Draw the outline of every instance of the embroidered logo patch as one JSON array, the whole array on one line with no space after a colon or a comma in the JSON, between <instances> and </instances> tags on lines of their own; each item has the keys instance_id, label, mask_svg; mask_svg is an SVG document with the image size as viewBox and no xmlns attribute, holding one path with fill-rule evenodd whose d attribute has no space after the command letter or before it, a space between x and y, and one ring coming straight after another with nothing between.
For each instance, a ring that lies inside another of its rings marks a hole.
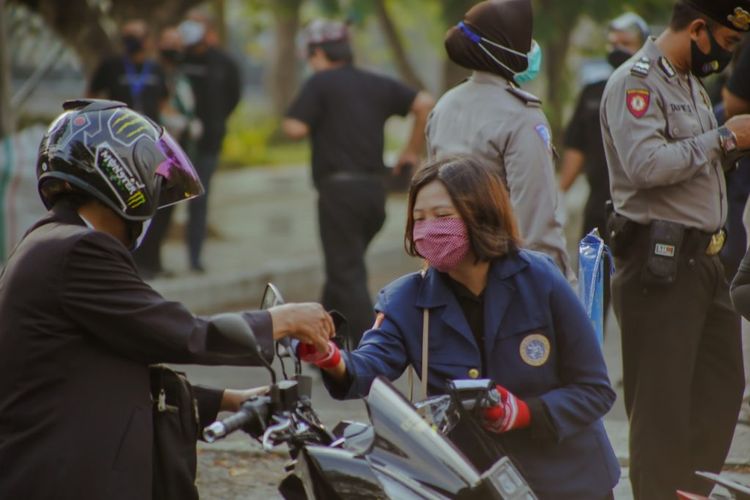
<instances>
[{"instance_id":1,"label":"embroidered logo patch","mask_svg":"<svg viewBox=\"0 0 750 500\"><path fill-rule=\"evenodd\" d=\"M552 137L550 129L544 124L540 124L535 126L535 130L540 137L544 143L546 148L550 154L552 154L553 148L552 141Z\"/></svg>"},{"instance_id":2,"label":"embroidered logo patch","mask_svg":"<svg viewBox=\"0 0 750 500\"><path fill-rule=\"evenodd\" d=\"M649 107L650 101L650 91L645 89L635 89L626 91L626 102L628 110L634 117L639 118L645 115Z\"/></svg>"},{"instance_id":3,"label":"embroidered logo patch","mask_svg":"<svg viewBox=\"0 0 750 500\"><path fill-rule=\"evenodd\" d=\"M655 246L654 252L656 255L673 258L676 250L674 245L670 245L658 243Z\"/></svg>"},{"instance_id":4,"label":"embroidered logo patch","mask_svg":"<svg viewBox=\"0 0 750 500\"><path fill-rule=\"evenodd\" d=\"M548 339L543 334L535 333L527 336L523 339L520 345L520 354L523 361L527 364L535 367L542 366L548 360L550 352L550 344Z\"/></svg>"},{"instance_id":5,"label":"embroidered logo patch","mask_svg":"<svg viewBox=\"0 0 750 500\"><path fill-rule=\"evenodd\" d=\"M730 14L727 18L734 26L736 28L741 31L748 31L750 28L750 14L744 9L740 7L735 7L734 14Z\"/></svg>"}]
</instances>

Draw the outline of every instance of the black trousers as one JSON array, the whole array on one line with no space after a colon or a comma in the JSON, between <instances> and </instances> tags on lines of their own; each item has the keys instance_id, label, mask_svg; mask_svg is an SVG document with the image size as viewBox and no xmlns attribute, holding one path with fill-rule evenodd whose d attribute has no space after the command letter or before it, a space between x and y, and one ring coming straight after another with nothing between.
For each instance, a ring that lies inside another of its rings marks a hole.
<instances>
[{"instance_id":1,"label":"black trousers","mask_svg":"<svg viewBox=\"0 0 750 500\"><path fill-rule=\"evenodd\" d=\"M319 226L325 261L325 283L321 301L324 308L338 310L347 318L349 326L350 344L353 348L357 346L364 331L372 327L374 320L373 304L368 289L368 277L365 262L365 253L370 243L385 222L385 191L382 181L378 178L323 179L318 185L318 204Z\"/></svg>"},{"instance_id":2,"label":"black trousers","mask_svg":"<svg viewBox=\"0 0 750 500\"><path fill-rule=\"evenodd\" d=\"M621 326L625 405L630 422L630 474L635 499L674 499L677 488L707 495L712 487L693 475L696 470L720 472L729 449L743 395L744 379L739 317L732 308L722 265L717 256L707 256L699 249L687 249L680 258L676 282L667 286L644 286L641 281L641 270L648 251L648 232L645 228L637 232L624 257L616 258L617 270L612 283L612 299L615 313Z\"/></svg>"}]
</instances>

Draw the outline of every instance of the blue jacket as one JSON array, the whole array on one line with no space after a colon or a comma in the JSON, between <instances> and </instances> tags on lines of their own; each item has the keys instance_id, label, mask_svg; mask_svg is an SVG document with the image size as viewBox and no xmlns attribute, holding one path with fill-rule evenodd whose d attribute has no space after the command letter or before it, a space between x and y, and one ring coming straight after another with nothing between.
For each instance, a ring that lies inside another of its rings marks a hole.
<instances>
[{"instance_id":1,"label":"blue jacket","mask_svg":"<svg viewBox=\"0 0 750 500\"><path fill-rule=\"evenodd\" d=\"M603 499L619 480L619 467L601 420L616 398L610 385L602 353L591 324L577 296L551 260L536 252L522 251L492 263L485 292L484 339L488 363L486 375L522 399L540 398L556 431L556 437L538 438L532 428L513 431L497 436L505 450L512 456L539 497L561 499ZM424 278L418 273L409 274L391 283L380 292L376 309L386 315L381 327L367 331L357 349L344 355L352 383L347 389L325 380L333 396L343 400L366 396L374 377L382 375L392 380L398 378L411 363L421 373L422 308L429 308L429 394L443 394L446 380L469 378L481 370L481 354L460 306L448 285L437 271L430 268Z\"/></svg>"}]
</instances>

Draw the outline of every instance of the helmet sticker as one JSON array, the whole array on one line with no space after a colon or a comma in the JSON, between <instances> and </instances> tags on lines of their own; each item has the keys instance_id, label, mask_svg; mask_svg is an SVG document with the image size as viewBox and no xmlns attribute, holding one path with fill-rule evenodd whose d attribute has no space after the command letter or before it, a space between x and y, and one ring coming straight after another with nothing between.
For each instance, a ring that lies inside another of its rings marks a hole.
<instances>
[{"instance_id":1,"label":"helmet sticker","mask_svg":"<svg viewBox=\"0 0 750 500\"><path fill-rule=\"evenodd\" d=\"M157 129L151 122L137 114L123 107L123 110L112 114L108 121L108 127L113 139L124 146L129 147L136 143L140 139L145 136L155 141L158 139Z\"/></svg>"},{"instance_id":2,"label":"helmet sticker","mask_svg":"<svg viewBox=\"0 0 750 500\"><path fill-rule=\"evenodd\" d=\"M117 197L121 204L123 210L136 208L146 203L146 197L144 191L145 185L140 180L122 161L116 153L114 153L109 144L105 143L97 147L96 164L99 172Z\"/></svg>"}]
</instances>

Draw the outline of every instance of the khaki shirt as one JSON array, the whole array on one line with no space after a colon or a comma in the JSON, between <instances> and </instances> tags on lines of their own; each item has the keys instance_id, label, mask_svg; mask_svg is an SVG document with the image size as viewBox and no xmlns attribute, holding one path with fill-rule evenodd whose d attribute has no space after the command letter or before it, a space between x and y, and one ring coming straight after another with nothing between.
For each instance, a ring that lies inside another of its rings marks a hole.
<instances>
[{"instance_id":1,"label":"khaki shirt","mask_svg":"<svg viewBox=\"0 0 750 500\"><path fill-rule=\"evenodd\" d=\"M722 164L724 157L710 100L702 84L695 76L678 74L651 39L631 60L616 70L606 86L600 111L602 132L609 171L612 198L617 212L641 224L647 224L654 220L667 220L709 232L715 232L723 226L727 214L726 189Z\"/></svg>"},{"instance_id":2,"label":"khaki shirt","mask_svg":"<svg viewBox=\"0 0 750 500\"><path fill-rule=\"evenodd\" d=\"M529 100L508 91L512 86L505 78L484 72L475 72L469 79L443 95L430 115L426 131L429 159L439 159L454 155L472 154L481 156L497 166L508 190L525 247L549 254L569 279L575 280L568 259L561 215L558 210L557 186L554 175L553 148L549 124L536 99L528 93Z\"/></svg>"}]
</instances>

